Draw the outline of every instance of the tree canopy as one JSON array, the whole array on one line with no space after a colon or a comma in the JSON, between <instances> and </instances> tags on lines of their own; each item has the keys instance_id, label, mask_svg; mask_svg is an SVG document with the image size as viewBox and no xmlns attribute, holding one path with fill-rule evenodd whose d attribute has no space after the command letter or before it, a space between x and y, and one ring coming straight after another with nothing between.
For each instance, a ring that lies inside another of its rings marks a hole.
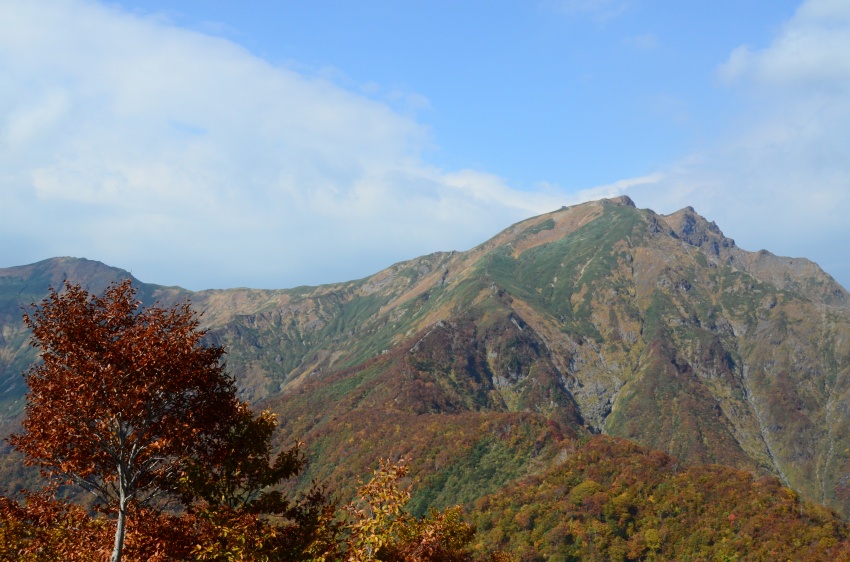
<instances>
[{"instance_id":1,"label":"tree canopy","mask_svg":"<svg viewBox=\"0 0 850 562\"><path fill-rule=\"evenodd\" d=\"M199 329L198 319L188 303L170 308L156 306L141 308L130 280L111 285L102 296L91 295L78 285L65 284L62 291L51 290L49 296L23 318L32 333L32 344L41 350L41 360L24 375L29 388L21 433L11 437L12 444L27 455L27 463L41 466L48 475L76 483L97 496L107 506L115 509L118 517L112 561L121 560L129 504L134 501L144 504L164 492L179 474L185 457L209 438L225 431L239 412L234 380L225 373L222 362L223 348L201 344L205 332Z\"/></svg>"}]
</instances>

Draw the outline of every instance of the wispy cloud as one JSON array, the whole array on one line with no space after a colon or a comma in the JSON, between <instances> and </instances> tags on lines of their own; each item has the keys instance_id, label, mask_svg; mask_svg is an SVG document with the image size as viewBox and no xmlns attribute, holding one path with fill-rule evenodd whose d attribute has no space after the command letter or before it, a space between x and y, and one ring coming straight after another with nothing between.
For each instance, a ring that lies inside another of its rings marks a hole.
<instances>
[{"instance_id":1,"label":"wispy cloud","mask_svg":"<svg viewBox=\"0 0 850 562\"><path fill-rule=\"evenodd\" d=\"M659 182L637 188L633 193L639 203L666 212L690 204L728 229L743 247L751 249L767 248L815 259L846 286L850 286L850 258L846 246L850 238L850 114L850 28L850 3L832 0L809 0L802 5L767 47L739 46L719 68L717 73L725 85L737 91L745 101L744 114L719 143L668 168Z\"/></svg>"},{"instance_id":2,"label":"wispy cloud","mask_svg":"<svg viewBox=\"0 0 850 562\"><path fill-rule=\"evenodd\" d=\"M601 198L610 198L619 196L624 194L629 190L641 186L657 184L664 179L664 175L660 173L653 173L645 176L620 180L610 184L594 187L581 191L577 194L577 198L582 201L593 200Z\"/></svg>"},{"instance_id":3,"label":"wispy cloud","mask_svg":"<svg viewBox=\"0 0 850 562\"><path fill-rule=\"evenodd\" d=\"M172 26L167 18L141 16L87 1L0 2L0 181L3 191L0 225L6 267L32 256L82 255L130 268L144 280L201 287L246 284L278 286L334 280L370 273L397 260L440 249L464 249L511 222L562 205L557 192L519 193L497 177L482 172L439 170L423 160L420 152L434 143L429 130L410 116L429 102L414 92L391 92L392 105L340 88L334 82L270 64L228 40Z\"/></svg>"},{"instance_id":4,"label":"wispy cloud","mask_svg":"<svg viewBox=\"0 0 850 562\"><path fill-rule=\"evenodd\" d=\"M839 0L810 0L802 5L770 46L764 49L757 49L744 45L734 50L727 62L719 68L719 75L729 83L746 85L759 89L782 89L785 93L802 94L820 92L829 95L840 92L846 93L850 86L850 58L846 54L850 48L850 4Z\"/></svg>"}]
</instances>

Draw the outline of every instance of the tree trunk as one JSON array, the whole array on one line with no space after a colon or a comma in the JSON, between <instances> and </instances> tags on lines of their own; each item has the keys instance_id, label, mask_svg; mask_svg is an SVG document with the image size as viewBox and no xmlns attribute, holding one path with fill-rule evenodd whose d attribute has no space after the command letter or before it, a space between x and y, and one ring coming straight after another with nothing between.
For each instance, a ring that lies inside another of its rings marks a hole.
<instances>
[{"instance_id":1,"label":"tree trunk","mask_svg":"<svg viewBox=\"0 0 850 562\"><path fill-rule=\"evenodd\" d=\"M110 562L121 562L125 532L126 507L126 503L122 497L119 506L117 524L114 547Z\"/></svg>"}]
</instances>

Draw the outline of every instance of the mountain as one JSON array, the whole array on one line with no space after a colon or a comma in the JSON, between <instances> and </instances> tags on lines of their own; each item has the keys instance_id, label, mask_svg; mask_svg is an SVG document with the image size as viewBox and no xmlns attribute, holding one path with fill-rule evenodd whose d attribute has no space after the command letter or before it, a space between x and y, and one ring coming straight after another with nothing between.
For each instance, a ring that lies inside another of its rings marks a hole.
<instances>
[{"instance_id":1,"label":"mountain","mask_svg":"<svg viewBox=\"0 0 850 562\"><path fill-rule=\"evenodd\" d=\"M81 283L91 292L98 294L114 281L133 277L127 272L92 260L63 257L46 260L30 265L0 269L0 369L0 417L13 418L20 413L23 406L22 396L26 391L21 374L36 358L36 351L29 346L29 337L22 320L22 314L27 306L46 297L49 287L59 288L66 279ZM179 289L171 289L143 283L133 278L141 299L147 302L152 302L160 298L171 301L188 296L190 292Z\"/></svg>"},{"instance_id":2,"label":"mountain","mask_svg":"<svg viewBox=\"0 0 850 562\"><path fill-rule=\"evenodd\" d=\"M209 340L228 349L228 369L237 377L243 397L280 413L283 441L299 438L308 443L311 464L304 478L322 478L345 491L380 456L412 454L419 485L414 491L413 508L473 501L524 477L547 469L590 435L600 433L626 438L677 457L686 465L719 463L758 475L773 475L808 498L850 515L850 401L850 294L810 261L744 251L690 207L665 216L637 207L626 197L577 205L520 222L470 251L437 253L396 264L370 277L345 283L280 290L189 291L139 283L142 301L169 304L190 298L209 330ZM3 327L0 345L0 407L11 424L21 407L20 369L34 359L16 312L67 277L94 290L128 273L93 262L63 258L0 271L0 311Z\"/></svg>"}]
</instances>

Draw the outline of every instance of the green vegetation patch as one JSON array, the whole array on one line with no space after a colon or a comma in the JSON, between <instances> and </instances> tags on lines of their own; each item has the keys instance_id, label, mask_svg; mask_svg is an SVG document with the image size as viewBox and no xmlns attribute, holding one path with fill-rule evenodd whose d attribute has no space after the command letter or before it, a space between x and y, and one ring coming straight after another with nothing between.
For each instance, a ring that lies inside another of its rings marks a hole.
<instances>
[{"instance_id":1,"label":"green vegetation patch","mask_svg":"<svg viewBox=\"0 0 850 562\"><path fill-rule=\"evenodd\" d=\"M513 258L511 247L503 247L491 253L478 264L483 276L547 314L553 314L562 318L573 329L594 338L601 338L590 320L592 293L604 287L614 286L619 282L612 276L624 254L614 249L617 243L635 232L642 222L641 213L633 208L606 206L601 217L581 227L569 235L550 243L534 247ZM573 309L572 296L586 286L586 294L580 303Z\"/></svg>"},{"instance_id":2,"label":"green vegetation patch","mask_svg":"<svg viewBox=\"0 0 850 562\"><path fill-rule=\"evenodd\" d=\"M415 487L408 508L413 515L424 515L431 507L439 509L458 504L470 507L478 498L497 491L510 482L528 473L530 459L539 454L540 432L545 430L542 419L515 420L502 426L501 435L495 434L484 435L469 451L453 461L446 467L427 477Z\"/></svg>"}]
</instances>

